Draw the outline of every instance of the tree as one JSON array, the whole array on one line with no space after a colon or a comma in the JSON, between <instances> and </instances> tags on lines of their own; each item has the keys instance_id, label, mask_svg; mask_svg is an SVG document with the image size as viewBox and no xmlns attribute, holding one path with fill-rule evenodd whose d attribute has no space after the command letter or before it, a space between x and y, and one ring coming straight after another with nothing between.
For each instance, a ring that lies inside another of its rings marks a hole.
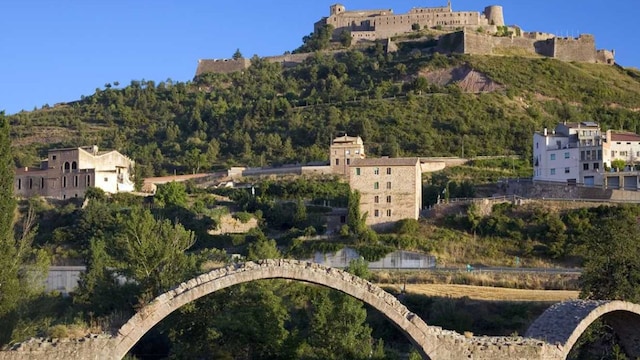
<instances>
[{"instance_id":1,"label":"tree","mask_svg":"<svg viewBox=\"0 0 640 360\"><path fill-rule=\"evenodd\" d=\"M309 332L306 342L298 350L297 358L308 359L362 359L369 358L373 349L372 344L371 329L366 323L366 311L363 305L357 300L349 296L336 291L322 290L311 301L313 312L310 319Z\"/></svg>"},{"instance_id":2,"label":"tree","mask_svg":"<svg viewBox=\"0 0 640 360\"><path fill-rule=\"evenodd\" d=\"M621 159L615 159L611 161L611 166L619 172L620 170L625 168L626 164L625 160Z\"/></svg>"},{"instance_id":3,"label":"tree","mask_svg":"<svg viewBox=\"0 0 640 360\"><path fill-rule=\"evenodd\" d=\"M9 120L4 117L4 112L0 112L0 267L3 269L0 272L0 317L15 309L18 303L20 292L19 269L15 263L16 251L13 231L16 212L16 202L14 196L14 166L10 144Z\"/></svg>"},{"instance_id":4,"label":"tree","mask_svg":"<svg viewBox=\"0 0 640 360\"><path fill-rule=\"evenodd\" d=\"M348 203L347 224L351 233L356 237L365 232L367 227L360 213L360 193L357 191L352 191L349 195Z\"/></svg>"},{"instance_id":5,"label":"tree","mask_svg":"<svg viewBox=\"0 0 640 360\"><path fill-rule=\"evenodd\" d=\"M415 31L419 31L421 28L420 24L416 23L412 24L412 30Z\"/></svg>"},{"instance_id":6,"label":"tree","mask_svg":"<svg viewBox=\"0 0 640 360\"><path fill-rule=\"evenodd\" d=\"M342 45L346 47L350 47L352 42L352 35L350 31L346 30L340 33L339 40Z\"/></svg>"},{"instance_id":7,"label":"tree","mask_svg":"<svg viewBox=\"0 0 640 360\"><path fill-rule=\"evenodd\" d=\"M298 197L296 200L294 218L293 217L294 224L299 228L303 228L307 220L307 209L305 204L302 198Z\"/></svg>"},{"instance_id":8,"label":"tree","mask_svg":"<svg viewBox=\"0 0 640 360\"><path fill-rule=\"evenodd\" d=\"M606 218L600 220L586 239L587 259L580 279L581 289L581 297L586 299L613 300L622 300L640 303L640 264L638 260L640 256L640 230L637 219L638 215L625 205L612 211Z\"/></svg>"},{"instance_id":9,"label":"tree","mask_svg":"<svg viewBox=\"0 0 640 360\"><path fill-rule=\"evenodd\" d=\"M368 266L368 262L364 258L360 257L361 258L351 260L348 267L345 270L350 273L366 280L370 279L370 274Z\"/></svg>"},{"instance_id":10,"label":"tree","mask_svg":"<svg viewBox=\"0 0 640 360\"><path fill-rule=\"evenodd\" d=\"M237 60L242 59L243 57L243 56L239 48L237 48L232 57L232 59Z\"/></svg>"},{"instance_id":11,"label":"tree","mask_svg":"<svg viewBox=\"0 0 640 360\"><path fill-rule=\"evenodd\" d=\"M195 259L185 253L195 242L195 236L193 232L185 229L181 224L175 224L168 220L155 220L150 211L135 206L128 215L119 217L121 231L116 235L112 250L112 255L126 278L139 284L141 294L155 296L193 275L196 271Z\"/></svg>"},{"instance_id":12,"label":"tree","mask_svg":"<svg viewBox=\"0 0 640 360\"><path fill-rule=\"evenodd\" d=\"M32 244L35 233L35 212L31 206L22 218L20 231L15 231L16 219L16 201L14 197L14 165L10 143L9 121L4 117L4 113L0 111L0 270L0 323L4 323L0 330L0 343L5 341L10 335L12 328L11 322L4 317L14 312L29 299L42 292L44 280L49 264L47 254L42 250L33 250Z\"/></svg>"},{"instance_id":13,"label":"tree","mask_svg":"<svg viewBox=\"0 0 640 360\"><path fill-rule=\"evenodd\" d=\"M282 257L282 256L276 245L276 241L272 239L270 240L265 237L263 233L258 238L258 240L250 244L248 248L248 253L247 260L253 261L263 259L278 259Z\"/></svg>"},{"instance_id":14,"label":"tree","mask_svg":"<svg viewBox=\"0 0 640 360\"><path fill-rule=\"evenodd\" d=\"M182 183L173 181L165 184L158 185L156 192L154 196L154 203L155 203L162 207L185 207L187 199L186 186Z\"/></svg>"},{"instance_id":15,"label":"tree","mask_svg":"<svg viewBox=\"0 0 640 360\"><path fill-rule=\"evenodd\" d=\"M328 24L317 28L315 32L303 37L303 45L298 49L294 52L300 53L320 51L328 47L330 43L333 33L334 27Z\"/></svg>"}]
</instances>

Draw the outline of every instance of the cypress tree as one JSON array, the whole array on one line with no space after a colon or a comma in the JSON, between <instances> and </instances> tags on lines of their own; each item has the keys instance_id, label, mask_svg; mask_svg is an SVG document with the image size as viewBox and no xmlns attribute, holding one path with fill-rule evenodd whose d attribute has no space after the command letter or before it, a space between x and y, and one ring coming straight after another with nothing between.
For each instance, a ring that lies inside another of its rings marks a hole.
<instances>
[{"instance_id":1,"label":"cypress tree","mask_svg":"<svg viewBox=\"0 0 640 360\"><path fill-rule=\"evenodd\" d=\"M13 226L16 204L13 191L14 173L14 164L11 151L10 144L9 124L8 119L4 116L4 112L0 112L0 241L4 244L8 243L9 239L13 239Z\"/></svg>"},{"instance_id":2,"label":"cypress tree","mask_svg":"<svg viewBox=\"0 0 640 360\"><path fill-rule=\"evenodd\" d=\"M15 261L15 245L13 229L16 204L13 191L14 171L14 165L11 153L9 131L9 122L5 117L3 112L0 112L0 270L0 313L0 318L14 309L17 304L20 287L18 275L18 268Z\"/></svg>"}]
</instances>

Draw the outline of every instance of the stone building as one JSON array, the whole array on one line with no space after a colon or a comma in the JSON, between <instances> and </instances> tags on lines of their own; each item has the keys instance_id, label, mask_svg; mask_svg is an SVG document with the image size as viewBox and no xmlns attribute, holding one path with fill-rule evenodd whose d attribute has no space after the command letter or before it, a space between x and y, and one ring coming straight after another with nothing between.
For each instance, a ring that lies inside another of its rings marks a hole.
<instances>
[{"instance_id":1,"label":"stone building","mask_svg":"<svg viewBox=\"0 0 640 360\"><path fill-rule=\"evenodd\" d=\"M369 10L359 10L349 11L341 4L330 5L330 13L328 17L324 17L314 24L315 31L326 25L330 25L334 28L333 35L334 39L338 38L342 32L349 31L354 40L369 40L384 39L413 31L414 23L423 28L440 27L444 29L485 26L494 29L498 26L504 26L504 19L502 6L487 6L482 13L475 11L453 11L449 0L447 6L435 7L420 7L412 8L407 14L394 14L393 9Z\"/></svg>"},{"instance_id":2,"label":"stone building","mask_svg":"<svg viewBox=\"0 0 640 360\"><path fill-rule=\"evenodd\" d=\"M339 174L345 176L349 176L349 167L355 159L361 159L365 158L364 144L361 137L351 137L346 135L335 138L330 146L330 165L333 174Z\"/></svg>"},{"instance_id":3,"label":"stone building","mask_svg":"<svg viewBox=\"0 0 640 360\"><path fill-rule=\"evenodd\" d=\"M116 151L99 152L97 146L84 147L49 150L47 159L42 160L39 168L20 168L16 170L14 186L14 193L20 197L40 196L61 199L83 197L88 187L97 187L108 193L127 192L134 191L134 184L131 179L134 164L132 160Z\"/></svg>"},{"instance_id":4,"label":"stone building","mask_svg":"<svg viewBox=\"0 0 640 360\"><path fill-rule=\"evenodd\" d=\"M354 159L349 168L349 182L351 189L360 192L360 210L361 214L367 213L366 224L377 229L384 229L403 219L418 219L422 205L422 170L420 158L378 158Z\"/></svg>"}]
</instances>

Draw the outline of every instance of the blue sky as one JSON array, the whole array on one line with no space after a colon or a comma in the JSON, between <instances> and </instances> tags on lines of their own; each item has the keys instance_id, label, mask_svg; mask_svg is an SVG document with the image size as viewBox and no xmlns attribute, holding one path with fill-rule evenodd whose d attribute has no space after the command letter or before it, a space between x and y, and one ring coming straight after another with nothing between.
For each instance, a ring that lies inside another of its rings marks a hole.
<instances>
[{"instance_id":1,"label":"blue sky","mask_svg":"<svg viewBox=\"0 0 640 360\"><path fill-rule=\"evenodd\" d=\"M246 57L256 54L262 56L277 55L300 46L302 36L312 32L314 22L328 14L329 7L336 0L247 0L241 1L187 0L1 0L0 7L0 108L10 114L44 105L75 100L115 81L123 85L139 79L186 81L193 78L198 58L229 58L238 47ZM618 63L624 66L640 67L640 42L635 22L640 9L640 0L486 0L453 0L453 9L482 11L486 5L496 4L504 6L505 19L508 24L516 24L528 31L552 32L563 36L590 33L595 35L598 48L615 49ZM404 13L412 7L444 6L447 0L343 0L346 9L393 8L395 13Z\"/></svg>"}]
</instances>

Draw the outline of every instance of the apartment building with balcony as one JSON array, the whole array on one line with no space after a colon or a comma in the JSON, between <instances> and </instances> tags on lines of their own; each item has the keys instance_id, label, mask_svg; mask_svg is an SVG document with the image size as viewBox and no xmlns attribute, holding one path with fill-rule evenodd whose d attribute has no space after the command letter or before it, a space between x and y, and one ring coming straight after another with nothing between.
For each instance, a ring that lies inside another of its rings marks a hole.
<instances>
[{"instance_id":1,"label":"apartment building with balcony","mask_svg":"<svg viewBox=\"0 0 640 360\"><path fill-rule=\"evenodd\" d=\"M599 186L610 189L636 190L640 188L640 135L631 132L608 130L603 133L596 122L582 122L578 123L559 123L553 131L545 130L533 134L533 153L534 181L548 181L589 186ZM615 160L624 160L625 166L620 169L614 169L611 163Z\"/></svg>"}]
</instances>

